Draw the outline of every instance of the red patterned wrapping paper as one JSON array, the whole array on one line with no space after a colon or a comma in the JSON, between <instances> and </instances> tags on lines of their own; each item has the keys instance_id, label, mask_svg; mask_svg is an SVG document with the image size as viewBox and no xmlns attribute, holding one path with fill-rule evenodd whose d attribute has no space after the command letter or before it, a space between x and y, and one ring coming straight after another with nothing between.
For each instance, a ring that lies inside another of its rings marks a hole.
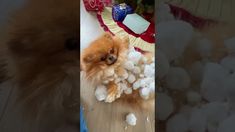
<instances>
[{"instance_id":1,"label":"red patterned wrapping paper","mask_svg":"<svg viewBox=\"0 0 235 132\"><path fill-rule=\"evenodd\" d=\"M83 0L84 4L85 7L87 11L102 11L103 10L105 6L110 6L112 4L112 0Z\"/></svg>"}]
</instances>

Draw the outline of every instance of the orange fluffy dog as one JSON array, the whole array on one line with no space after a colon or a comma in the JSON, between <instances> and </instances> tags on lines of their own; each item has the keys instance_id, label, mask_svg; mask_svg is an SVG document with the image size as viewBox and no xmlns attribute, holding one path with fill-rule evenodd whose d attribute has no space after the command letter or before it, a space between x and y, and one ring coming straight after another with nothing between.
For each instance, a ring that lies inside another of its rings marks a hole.
<instances>
[{"instance_id":1,"label":"orange fluffy dog","mask_svg":"<svg viewBox=\"0 0 235 132\"><path fill-rule=\"evenodd\" d=\"M83 50L81 57L81 66L86 75L86 78L96 86L101 83L104 79L103 78L105 74L105 70L107 70L111 67L112 67L117 70L119 65L125 62L127 57L126 58L129 47L129 38L125 37L122 39L116 36L114 36L109 33L104 33L103 35L91 43L88 47ZM141 107L144 105L143 100L140 96L138 90L134 90L132 94L130 95L122 95L122 97L118 100L125 102L124 104L132 105L132 107ZM106 98L115 98L115 97L118 93L118 86L112 81L107 85L108 97ZM152 57L152 53L148 53L145 57ZM131 83L127 85L131 86Z\"/></svg>"},{"instance_id":2,"label":"orange fluffy dog","mask_svg":"<svg viewBox=\"0 0 235 132\"><path fill-rule=\"evenodd\" d=\"M23 8L16 12L17 13L13 16L9 25L7 41L8 52L7 56L8 70L10 76L14 79L17 84L19 93L18 104L21 103L25 111L30 117L36 118L46 124L59 122L62 121L79 121L79 79L80 71L79 67L80 63L79 52L79 14L80 1L76 0L29 0Z\"/></svg>"}]
</instances>

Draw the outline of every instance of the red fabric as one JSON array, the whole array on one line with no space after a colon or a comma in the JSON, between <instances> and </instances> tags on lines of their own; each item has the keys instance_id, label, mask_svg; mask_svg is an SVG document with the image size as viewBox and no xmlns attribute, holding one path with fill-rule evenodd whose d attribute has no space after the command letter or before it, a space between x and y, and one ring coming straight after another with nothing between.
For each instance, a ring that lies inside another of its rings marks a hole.
<instances>
[{"instance_id":1,"label":"red fabric","mask_svg":"<svg viewBox=\"0 0 235 132\"><path fill-rule=\"evenodd\" d=\"M171 11L171 12L175 17L179 19L187 22L191 24L192 24L193 27L200 29L205 27L211 24L216 23L218 23L215 20L207 19L200 17L192 15L191 13L184 9L173 5L169 4Z\"/></svg>"},{"instance_id":2,"label":"red fabric","mask_svg":"<svg viewBox=\"0 0 235 132\"><path fill-rule=\"evenodd\" d=\"M102 11L106 5L107 6L108 6L112 4L112 0L83 0L84 4L85 7L87 11Z\"/></svg>"}]
</instances>

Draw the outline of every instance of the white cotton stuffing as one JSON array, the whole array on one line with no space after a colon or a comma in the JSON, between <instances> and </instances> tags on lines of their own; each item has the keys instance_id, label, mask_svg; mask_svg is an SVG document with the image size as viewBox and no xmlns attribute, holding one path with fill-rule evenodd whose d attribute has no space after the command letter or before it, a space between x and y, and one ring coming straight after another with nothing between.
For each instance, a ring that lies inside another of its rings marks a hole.
<instances>
[{"instance_id":1,"label":"white cotton stuffing","mask_svg":"<svg viewBox=\"0 0 235 132\"><path fill-rule=\"evenodd\" d=\"M235 53L235 37L231 37L233 38L226 39L224 42L224 44L228 51L228 53Z\"/></svg>"},{"instance_id":2,"label":"white cotton stuffing","mask_svg":"<svg viewBox=\"0 0 235 132\"><path fill-rule=\"evenodd\" d=\"M207 119L202 110L200 109L194 109L191 114L191 116L189 120L189 130L192 132L205 132L207 124Z\"/></svg>"},{"instance_id":3,"label":"white cotton stuffing","mask_svg":"<svg viewBox=\"0 0 235 132\"><path fill-rule=\"evenodd\" d=\"M141 59L142 55L140 52L137 52L133 51L135 52L130 52L128 55L128 59L132 61L133 62L135 63L133 64L138 64L139 60Z\"/></svg>"},{"instance_id":4,"label":"white cotton stuffing","mask_svg":"<svg viewBox=\"0 0 235 132\"><path fill-rule=\"evenodd\" d=\"M105 86L104 85L101 85L97 86L97 87L95 91L95 95L97 100L100 101L105 100L107 96L107 91Z\"/></svg>"},{"instance_id":5,"label":"white cotton stuffing","mask_svg":"<svg viewBox=\"0 0 235 132\"><path fill-rule=\"evenodd\" d=\"M141 86L141 80L139 79L133 83L133 89L135 90L140 88Z\"/></svg>"},{"instance_id":6,"label":"white cotton stuffing","mask_svg":"<svg viewBox=\"0 0 235 132\"><path fill-rule=\"evenodd\" d=\"M149 65L145 65L144 71L144 75L147 77L152 77L156 74L154 73L155 69L151 66Z\"/></svg>"},{"instance_id":7,"label":"white cotton stuffing","mask_svg":"<svg viewBox=\"0 0 235 132\"><path fill-rule=\"evenodd\" d=\"M127 79L129 83L133 83L136 79L134 75L130 73L129 74L129 75Z\"/></svg>"},{"instance_id":8,"label":"white cotton stuffing","mask_svg":"<svg viewBox=\"0 0 235 132\"><path fill-rule=\"evenodd\" d=\"M188 93L187 91L186 98L187 96L187 101L190 103L199 103L201 100L201 95L198 93L193 91L189 91Z\"/></svg>"},{"instance_id":9,"label":"white cotton stuffing","mask_svg":"<svg viewBox=\"0 0 235 132\"><path fill-rule=\"evenodd\" d=\"M132 113L129 113L126 117L126 121L129 125L134 126L136 125L137 120L136 116Z\"/></svg>"},{"instance_id":10,"label":"white cotton stuffing","mask_svg":"<svg viewBox=\"0 0 235 132\"><path fill-rule=\"evenodd\" d=\"M174 105L171 97L164 93L158 93L157 96L158 101L156 101L156 107L158 108L156 114L157 112L157 118L160 120L166 120L170 115L173 111L174 109Z\"/></svg>"},{"instance_id":11,"label":"white cotton stuffing","mask_svg":"<svg viewBox=\"0 0 235 132\"><path fill-rule=\"evenodd\" d=\"M126 88L124 91L125 94L131 94L132 93L132 89L130 88Z\"/></svg>"},{"instance_id":12,"label":"white cotton stuffing","mask_svg":"<svg viewBox=\"0 0 235 132\"><path fill-rule=\"evenodd\" d=\"M187 117L185 115L181 114L177 114L175 115L168 120L166 126L166 132L187 132L189 127L189 121Z\"/></svg>"},{"instance_id":13,"label":"white cotton stuffing","mask_svg":"<svg viewBox=\"0 0 235 132\"><path fill-rule=\"evenodd\" d=\"M133 70L134 68L134 63L131 61L126 61L124 64L124 68L128 70Z\"/></svg>"},{"instance_id":14,"label":"white cotton stuffing","mask_svg":"<svg viewBox=\"0 0 235 132\"><path fill-rule=\"evenodd\" d=\"M171 89L179 90L183 90L184 89L189 88L190 82L190 77L188 73L187 73L185 69L178 67L170 67L170 68L167 75L166 76L166 86Z\"/></svg>"},{"instance_id":15,"label":"white cotton stuffing","mask_svg":"<svg viewBox=\"0 0 235 132\"><path fill-rule=\"evenodd\" d=\"M149 88L143 87L145 88L141 88L139 92L141 97L144 99L148 99L149 98L150 90Z\"/></svg>"},{"instance_id":16,"label":"white cotton stuffing","mask_svg":"<svg viewBox=\"0 0 235 132\"><path fill-rule=\"evenodd\" d=\"M235 57L233 56L228 56L224 58L223 58L220 63L221 65L231 73L235 73Z\"/></svg>"},{"instance_id":17,"label":"white cotton stuffing","mask_svg":"<svg viewBox=\"0 0 235 132\"><path fill-rule=\"evenodd\" d=\"M219 125L217 132L234 132L235 131L235 127L234 122L235 124L235 115L231 115L231 116L221 122Z\"/></svg>"},{"instance_id":18,"label":"white cotton stuffing","mask_svg":"<svg viewBox=\"0 0 235 132\"><path fill-rule=\"evenodd\" d=\"M196 47L196 49L202 57L209 57L211 55L212 47L212 43L209 39L205 38L201 39L200 39L197 44Z\"/></svg>"},{"instance_id":19,"label":"white cotton stuffing","mask_svg":"<svg viewBox=\"0 0 235 132\"><path fill-rule=\"evenodd\" d=\"M157 72L156 76L161 79L162 78L167 74L170 67L169 61L168 60L164 53L159 49L158 49L156 53L156 62L157 60L156 67L156 72ZM154 66L154 63L153 64Z\"/></svg>"},{"instance_id":20,"label":"white cotton stuffing","mask_svg":"<svg viewBox=\"0 0 235 132\"><path fill-rule=\"evenodd\" d=\"M141 73L141 69L139 67L135 66L132 71L134 74L140 74Z\"/></svg>"},{"instance_id":21,"label":"white cotton stuffing","mask_svg":"<svg viewBox=\"0 0 235 132\"><path fill-rule=\"evenodd\" d=\"M190 69L190 75L192 79L193 80L198 82L202 81L203 74L204 70L204 65L201 63L203 62L197 61L193 63Z\"/></svg>"},{"instance_id":22,"label":"white cotton stuffing","mask_svg":"<svg viewBox=\"0 0 235 132\"><path fill-rule=\"evenodd\" d=\"M225 82L227 75L228 77L228 71L226 70L220 65L216 63L207 63L205 67L205 69L202 82L201 85L201 91L202 95L206 100L211 101L222 101L225 99L226 95L226 91L224 88L224 80Z\"/></svg>"},{"instance_id":23,"label":"white cotton stuffing","mask_svg":"<svg viewBox=\"0 0 235 132\"><path fill-rule=\"evenodd\" d=\"M193 35L193 28L189 23L179 20L173 20L175 21L160 22L157 26L156 28L158 33L158 46L161 51L164 52L168 59L171 61L181 56L182 56L183 53L190 40L192 39Z\"/></svg>"}]
</instances>

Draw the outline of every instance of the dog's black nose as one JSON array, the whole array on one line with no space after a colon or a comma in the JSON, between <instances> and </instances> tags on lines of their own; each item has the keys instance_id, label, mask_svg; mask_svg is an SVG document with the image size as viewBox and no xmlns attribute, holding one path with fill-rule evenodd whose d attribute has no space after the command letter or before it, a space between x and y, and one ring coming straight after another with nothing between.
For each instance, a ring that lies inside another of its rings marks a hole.
<instances>
[{"instance_id":1,"label":"dog's black nose","mask_svg":"<svg viewBox=\"0 0 235 132\"><path fill-rule=\"evenodd\" d=\"M110 54L109 56L108 54L107 60L108 58L108 63L111 64L115 63L115 62L117 59L118 58L114 55Z\"/></svg>"}]
</instances>

